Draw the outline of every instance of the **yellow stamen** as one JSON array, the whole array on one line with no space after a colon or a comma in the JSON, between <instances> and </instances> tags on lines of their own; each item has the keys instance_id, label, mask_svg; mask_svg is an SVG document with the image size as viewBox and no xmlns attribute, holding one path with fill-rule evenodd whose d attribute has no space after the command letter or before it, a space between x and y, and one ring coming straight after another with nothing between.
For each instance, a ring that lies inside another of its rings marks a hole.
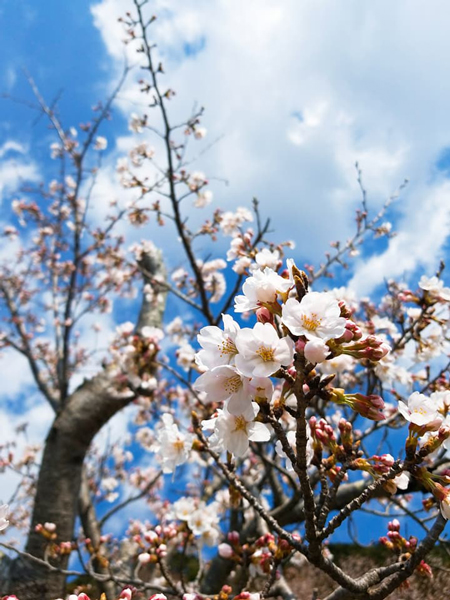
<instances>
[{"instance_id":1,"label":"yellow stamen","mask_svg":"<svg viewBox=\"0 0 450 600\"><path fill-rule=\"evenodd\" d=\"M218 347L220 351L220 356L222 357L225 355L232 355L237 354L237 349L234 343L230 337L229 337L222 341L222 342Z\"/></svg>"},{"instance_id":2,"label":"yellow stamen","mask_svg":"<svg viewBox=\"0 0 450 600\"><path fill-rule=\"evenodd\" d=\"M309 331L314 331L320 326L322 319L318 317L316 313L311 313L309 316L305 315L301 316L303 327Z\"/></svg>"},{"instance_id":3,"label":"yellow stamen","mask_svg":"<svg viewBox=\"0 0 450 600\"><path fill-rule=\"evenodd\" d=\"M270 362L274 361L274 350L273 348L269 348L262 346L260 346L256 353L256 354L260 356L264 362Z\"/></svg>"},{"instance_id":4,"label":"yellow stamen","mask_svg":"<svg viewBox=\"0 0 450 600\"><path fill-rule=\"evenodd\" d=\"M184 442L182 439L178 438L173 443L173 445L176 451L179 451L177 452L184 450Z\"/></svg>"},{"instance_id":5,"label":"yellow stamen","mask_svg":"<svg viewBox=\"0 0 450 600\"><path fill-rule=\"evenodd\" d=\"M230 394L234 394L235 393L239 390L242 385L242 381L240 376L239 375L235 375L233 376L228 378L224 381L223 386L226 392Z\"/></svg>"},{"instance_id":6,"label":"yellow stamen","mask_svg":"<svg viewBox=\"0 0 450 600\"><path fill-rule=\"evenodd\" d=\"M234 417L235 421L235 431L239 431L241 430L245 432L246 432L247 428L247 422L243 416L242 415L240 416L236 416Z\"/></svg>"}]
</instances>

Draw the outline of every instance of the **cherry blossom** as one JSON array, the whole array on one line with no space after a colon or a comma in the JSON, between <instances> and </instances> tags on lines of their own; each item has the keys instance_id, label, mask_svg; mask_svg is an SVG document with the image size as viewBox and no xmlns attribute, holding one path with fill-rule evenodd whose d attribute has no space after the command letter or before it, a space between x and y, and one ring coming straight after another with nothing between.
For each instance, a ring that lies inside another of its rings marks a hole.
<instances>
[{"instance_id":1,"label":"cherry blossom","mask_svg":"<svg viewBox=\"0 0 450 600\"><path fill-rule=\"evenodd\" d=\"M204 127L195 126L194 135L195 139L199 140L204 138L205 137L207 133L207 129Z\"/></svg>"},{"instance_id":2,"label":"cherry blossom","mask_svg":"<svg viewBox=\"0 0 450 600\"><path fill-rule=\"evenodd\" d=\"M7 519L9 511L9 506L6 504L4 504L0 506L0 531L4 530L9 524L9 520Z\"/></svg>"},{"instance_id":3,"label":"cherry blossom","mask_svg":"<svg viewBox=\"0 0 450 600\"><path fill-rule=\"evenodd\" d=\"M344 334L346 319L340 316L340 308L338 302L330 295L326 293L316 292L310 292L304 296L299 303L294 297L288 299L282 310L282 321L293 335L299 336L303 335L310 340L318 337L325 341L341 337Z\"/></svg>"},{"instance_id":4,"label":"cherry blossom","mask_svg":"<svg viewBox=\"0 0 450 600\"><path fill-rule=\"evenodd\" d=\"M241 457L246 453L249 447L249 441L261 442L268 441L271 436L270 430L265 424L253 421L259 412L259 406L253 401L246 410L241 415L234 415L229 412L226 407L222 410L218 409L217 417L201 422L204 430L213 430L213 434L210 438L210 442L212 446L228 451L236 456Z\"/></svg>"},{"instance_id":5,"label":"cherry blossom","mask_svg":"<svg viewBox=\"0 0 450 600\"><path fill-rule=\"evenodd\" d=\"M256 254L254 259L256 264L254 268L258 268L262 270L267 267L275 271L276 271L281 263L279 250L270 251L268 248L264 248Z\"/></svg>"},{"instance_id":6,"label":"cherry blossom","mask_svg":"<svg viewBox=\"0 0 450 600\"><path fill-rule=\"evenodd\" d=\"M178 426L174 423L172 415L165 413L162 417L162 426L157 435L157 444L155 444L154 449L158 454L162 467L164 473L173 473L176 467L186 462L189 456L192 444L193 435L186 433L184 434L179 431Z\"/></svg>"},{"instance_id":7,"label":"cherry blossom","mask_svg":"<svg viewBox=\"0 0 450 600\"><path fill-rule=\"evenodd\" d=\"M429 292L429 294L441 300L449 302L450 300L450 287L444 287L444 284L442 280L435 276L429 278L424 275L421 278L419 282L419 287L424 290Z\"/></svg>"},{"instance_id":8,"label":"cherry blossom","mask_svg":"<svg viewBox=\"0 0 450 600\"><path fill-rule=\"evenodd\" d=\"M96 141L95 139L94 149L101 151L101 150L105 150L107 147L107 140L105 137L101 136L97 136Z\"/></svg>"},{"instance_id":9,"label":"cherry blossom","mask_svg":"<svg viewBox=\"0 0 450 600\"><path fill-rule=\"evenodd\" d=\"M310 362L314 364L321 363L330 355L330 349L321 338L316 338L310 340L305 344L304 351L305 358Z\"/></svg>"},{"instance_id":10,"label":"cherry blossom","mask_svg":"<svg viewBox=\"0 0 450 600\"><path fill-rule=\"evenodd\" d=\"M447 494L445 498L441 501L440 505L440 509L443 517L448 520L450 519L450 494Z\"/></svg>"},{"instance_id":11,"label":"cherry blossom","mask_svg":"<svg viewBox=\"0 0 450 600\"><path fill-rule=\"evenodd\" d=\"M266 267L263 271L255 271L251 277L247 278L243 285L243 295L236 296L235 301L235 312L243 312L255 310L264 303L272 303L276 301L278 293L283 293L287 291L291 285L289 281L283 278L270 268Z\"/></svg>"},{"instance_id":12,"label":"cherry blossom","mask_svg":"<svg viewBox=\"0 0 450 600\"><path fill-rule=\"evenodd\" d=\"M403 401L399 401L398 410L406 420L415 425L421 426L430 424L434 421L438 422L437 429L442 421L439 415L437 403L428 397L416 391L409 396L407 405Z\"/></svg>"},{"instance_id":13,"label":"cherry blossom","mask_svg":"<svg viewBox=\"0 0 450 600\"><path fill-rule=\"evenodd\" d=\"M311 431L309 426L307 423L307 434L306 457L307 465L310 464L314 455L313 442L311 435ZM291 461L287 456L284 451L280 440L278 440L275 445L275 449L277 454L281 457L286 459L286 469L289 471L294 471L294 467ZM286 438L295 455L296 453L296 432L293 430L289 430L286 435Z\"/></svg>"},{"instance_id":14,"label":"cherry blossom","mask_svg":"<svg viewBox=\"0 0 450 600\"><path fill-rule=\"evenodd\" d=\"M210 369L217 366L229 364L234 364L235 357L238 352L235 343L236 336L240 328L239 326L230 315L222 315L224 329L222 330L215 326L208 326L201 329L197 339L202 348L196 355L195 359L198 365Z\"/></svg>"},{"instance_id":15,"label":"cherry blossom","mask_svg":"<svg viewBox=\"0 0 450 600\"><path fill-rule=\"evenodd\" d=\"M222 402L229 400L228 407L229 411L234 414L240 414L248 405L250 401L248 386L248 378L242 376L234 367L227 365L223 365L206 372L197 379L194 385L194 390L206 393L206 400L209 402L215 401Z\"/></svg>"},{"instance_id":16,"label":"cherry blossom","mask_svg":"<svg viewBox=\"0 0 450 600\"><path fill-rule=\"evenodd\" d=\"M274 327L268 323L256 323L253 329L247 328L240 330L236 337L236 346L239 352L235 359L236 365L240 372L249 377L269 377L279 369L282 365L289 367L293 360L294 342L288 337L279 338L278 334Z\"/></svg>"},{"instance_id":17,"label":"cherry blossom","mask_svg":"<svg viewBox=\"0 0 450 600\"><path fill-rule=\"evenodd\" d=\"M228 211L224 212L221 216L220 225L221 229L225 235L229 235L234 236L239 234L239 229L245 221L249 222L253 221L253 216L247 208L243 207L238 207L235 213Z\"/></svg>"}]
</instances>

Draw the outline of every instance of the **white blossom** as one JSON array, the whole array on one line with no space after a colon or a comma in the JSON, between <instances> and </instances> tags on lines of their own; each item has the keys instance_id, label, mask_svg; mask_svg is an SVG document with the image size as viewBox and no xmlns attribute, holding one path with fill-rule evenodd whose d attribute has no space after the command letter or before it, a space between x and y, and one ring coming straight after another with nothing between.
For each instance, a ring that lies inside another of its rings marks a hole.
<instances>
[{"instance_id":1,"label":"white blossom","mask_svg":"<svg viewBox=\"0 0 450 600\"><path fill-rule=\"evenodd\" d=\"M282 320L291 333L297 336L304 336L309 339L318 337L326 341L341 337L345 330L346 319L340 316L340 308L338 303L329 293L313 292L305 294L300 303L294 298L289 298L282 309Z\"/></svg>"},{"instance_id":2,"label":"white blossom","mask_svg":"<svg viewBox=\"0 0 450 600\"><path fill-rule=\"evenodd\" d=\"M399 401L398 410L406 420L416 425L421 426L426 425L440 418L440 416L437 409L438 407L436 402L417 391L410 395L407 405L403 401Z\"/></svg>"},{"instance_id":3,"label":"white blossom","mask_svg":"<svg viewBox=\"0 0 450 600\"><path fill-rule=\"evenodd\" d=\"M441 502L440 504L440 508L442 516L447 520L449 520L450 518L450 494L448 494Z\"/></svg>"},{"instance_id":4,"label":"white blossom","mask_svg":"<svg viewBox=\"0 0 450 600\"><path fill-rule=\"evenodd\" d=\"M244 256L236 260L236 261L232 268L236 273L241 274L245 274L248 270L252 262L250 258L245 256Z\"/></svg>"},{"instance_id":5,"label":"white blossom","mask_svg":"<svg viewBox=\"0 0 450 600\"><path fill-rule=\"evenodd\" d=\"M276 330L270 323L256 323L253 329L247 328L240 330L236 337L236 346L238 350L235 360L236 366L241 373L249 377L269 377L279 369L282 365L289 366L292 362L293 358L294 344L290 338L284 337L280 339Z\"/></svg>"},{"instance_id":6,"label":"white blossom","mask_svg":"<svg viewBox=\"0 0 450 600\"><path fill-rule=\"evenodd\" d=\"M211 203L213 198L213 194L211 190L200 190L196 195L195 200L194 198L193 206L196 208L203 208L210 204Z\"/></svg>"},{"instance_id":7,"label":"white blossom","mask_svg":"<svg viewBox=\"0 0 450 600\"><path fill-rule=\"evenodd\" d=\"M410 480L411 475L407 472L402 472L402 473L396 476L392 481L393 483L398 489L405 490L408 488Z\"/></svg>"},{"instance_id":8,"label":"white blossom","mask_svg":"<svg viewBox=\"0 0 450 600\"><path fill-rule=\"evenodd\" d=\"M194 134L195 139L199 140L204 138L205 137L207 133L207 129L204 127L197 127L199 126L195 127Z\"/></svg>"},{"instance_id":9,"label":"white blossom","mask_svg":"<svg viewBox=\"0 0 450 600\"><path fill-rule=\"evenodd\" d=\"M132 113L130 116L129 128L132 132L137 133L141 133L143 130L143 120L136 113Z\"/></svg>"},{"instance_id":10,"label":"white blossom","mask_svg":"<svg viewBox=\"0 0 450 600\"><path fill-rule=\"evenodd\" d=\"M276 270L281 262L280 259L280 252L277 250L271 251L267 248L263 248L262 250L258 252L255 256L255 260L256 266L254 267L262 270L267 267Z\"/></svg>"},{"instance_id":11,"label":"white blossom","mask_svg":"<svg viewBox=\"0 0 450 600\"><path fill-rule=\"evenodd\" d=\"M277 299L277 294L286 292L291 286L291 282L283 278L270 268L266 267L263 271L255 271L253 275L244 282L242 290L244 294L235 297L235 311L239 313L257 309L263 303L274 303Z\"/></svg>"},{"instance_id":12,"label":"white blossom","mask_svg":"<svg viewBox=\"0 0 450 600\"><path fill-rule=\"evenodd\" d=\"M450 288L444 287L444 283L436 276L429 278L424 275L421 278L419 282L419 287L424 290L428 291L430 295L438 298L445 301L450 301Z\"/></svg>"},{"instance_id":13,"label":"white blossom","mask_svg":"<svg viewBox=\"0 0 450 600\"><path fill-rule=\"evenodd\" d=\"M192 434L186 433L184 434L179 431L178 427L173 421L172 415L166 413L162 415L162 426L157 434L157 443L153 449L158 453L162 466L163 473L170 473L174 472L175 468L187 461L192 445L193 438Z\"/></svg>"},{"instance_id":14,"label":"white blossom","mask_svg":"<svg viewBox=\"0 0 450 600\"><path fill-rule=\"evenodd\" d=\"M307 430L307 434L306 457L307 465L310 464L314 455L313 443L309 425L306 423ZM291 460L287 456L284 451L280 440L278 440L275 446L276 453L281 457L286 459L286 468L289 472L294 470ZM293 451L294 455L296 454L296 432L293 430L289 430L286 435L287 440Z\"/></svg>"},{"instance_id":15,"label":"white blossom","mask_svg":"<svg viewBox=\"0 0 450 600\"><path fill-rule=\"evenodd\" d=\"M210 370L201 375L195 382L193 386L195 390L206 394L206 401L211 402L213 401L222 402L229 400L228 408L231 413L236 414L240 414L248 405L250 401L248 386L248 379L240 374L235 367L228 365L221 365Z\"/></svg>"},{"instance_id":16,"label":"white blossom","mask_svg":"<svg viewBox=\"0 0 450 600\"><path fill-rule=\"evenodd\" d=\"M195 359L195 350L190 344L186 343L178 349L176 353L177 357L177 364L181 367L187 372L192 366Z\"/></svg>"},{"instance_id":17,"label":"white blossom","mask_svg":"<svg viewBox=\"0 0 450 600\"><path fill-rule=\"evenodd\" d=\"M304 348L304 354L306 359L310 362L314 364L321 363L325 360L330 353L330 349L323 340L319 338L308 340Z\"/></svg>"},{"instance_id":18,"label":"white blossom","mask_svg":"<svg viewBox=\"0 0 450 600\"><path fill-rule=\"evenodd\" d=\"M0 531L4 530L9 524L9 520L7 519L9 512L9 506L6 504L4 504L0 506Z\"/></svg>"},{"instance_id":19,"label":"white blossom","mask_svg":"<svg viewBox=\"0 0 450 600\"><path fill-rule=\"evenodd\" d=\"M105 137L101 136L97 136L96 141L95 139L94 149L97 150L101 151L106 149L107 147L107 140Z\"/></svg>"},{"instance_id":20,"label":"white blossom","mask_svg":"<svg viewBox=\"0 0 450 600\"><path fill-rule=\"evenodd\" d=\"M249 222L253 221L253 216L251 212L247 209L243 207L238 207L235 213L228 211L223 213L221 219L220 226L224 234L233 236L239 234L239 229L245 221Z\"/></svg>"},{"instance_id":21,"label":"white blossom","mask_svg":"<svg viewBox=\"0 0 450 600\"><path fill-rule=\"evenodd\" d=\"M229 412L226 407L222 410L218 409L218 416L202 422L202 426L204 430L213 430L213 434L210 438L210 444L214 447L220 450L225 450L239 457L243 457L249 447L249 441L261 442L269 440L271 435L269 429L265 424L253 421L259 412L259 407L254 401L248 407L245 412L239 415L234 415Z\"/></svg>"},{"instance_id":22,"label":"white blossom","mask_svg":"<svg viewBox=\"0 0 450 600\"><path fill-rule=\"evenodd\" d=\"M222 318L224 327L223 331L219 328L215 326L208 326L201 329L197 339L202 348L196 355L195 360L198 365L210 369L214 367L226 364L234 364L235 357L238 351L235 344L236 336L240 328L231 316L223 314Z\"/></svg>"},{"instance_id":23,"label":"white blossom","mask_svg":"<svg viewBox=\"0 0 450 600\"><path fill-rule=\"evenodd\" d=\"M183 521L187 521L192 513L196 510L196 507L194 499L189 497L182 497L173 504L173 511L176 518Z\"/></svg>"}]
</instances>

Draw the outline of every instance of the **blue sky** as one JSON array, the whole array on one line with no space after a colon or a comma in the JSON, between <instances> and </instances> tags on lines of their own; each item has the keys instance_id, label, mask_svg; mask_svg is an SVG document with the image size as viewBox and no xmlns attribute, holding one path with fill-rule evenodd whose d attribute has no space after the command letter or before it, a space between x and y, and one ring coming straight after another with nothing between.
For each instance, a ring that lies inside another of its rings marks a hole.
<instances>
[{"instance_id":1,"label":"blue sky","mask_svg":"<svg viewBox=\"0 0 450 600\"><path fill-rule=\"evenodd\" d=\"M450 80L446 58L450 53L447 16L448 4L443 0L425 4L420 0L365 2L350 0L343 6L330 0L246 0L153 0L151 10L159 16L154 31L166 67L168 83L178 92L172 104L175 121L189 113L195 101L206 107L204 123L209 133L203 147L218 140L194 166L210 178L216 205L227 209L249 204L253 195L259 198L263 213L271 216L277 239L296 240L296 262L319 262L330 240L347 238L352 232L354 211L360 200L354 165L359 160L371 206L375 211L406 177L411 183L393 208L392 219L399 236L378 246L378 256L356 258L350 284L364 295L372 292L389 276L412 278L422 272L432 275L440 259L447 257L450 210ZM31 102L32 96L22 69L27 68L49 103L62 90L59 104L63 120L67 127L89 119L92 105L106 97L120 74L127 52L121 43L123 33L116 20L130 8L131 0L65 1L0 0L1 56L0 91ZM48 176L55 165L49 158L50 135L45 122L27 107L2 98L0 118L0 187L3 221L8 215L8 202L23 178L38 181ZM131 145L127 124L128 114L144 109L133 82L139 71L135 68L114 109L114 118L101 132L110 142L98 191L99 216L103 199L122 193L114 178L114 163ZM31 386L22 361L8 356L5 368L14 375L2 391L10 403ZM41 440L52 415L32 394L26 405L34 437ZM3 434L24 417L4 410L0 425ZM164 238L160 229L148 233L157 243ZM177 258L167 250L168 260L175 267ZM135 54L128 52L128 62L136 64ZM115 425L118 436L124 431L122 424Z\"/></svg>"},{"instance_id":2,"label":"blue sky","mask_svg":"<svg viewBox=\"0 0 450 600\"><path fill-rule=\"evenodd\" d=\"M265 213L271 215L278 236L297 240L296 259L317 262L330 239L345 238L351 233L354 210L360 200L353 163L360 162L371 205L375 210L407 177L412 181L394 210L394 222L401 234L373 261L356 261L355 287L365 293L385 278L426 268L430 273L444 253L449 220L448 149L450 145L450 124L447 117L450 86L442 59L450 45L441 18L446 4L438 1L426 7L421 2L376 3L349 2L343 12L332 2L252 1L155 0L150 7L159 17L154 30L168 73L168 82L178 91L172 107L175 118L189 112L196 101L207 107L204 122L209 131L208 143L221 139L196 165L211 178L216 204L227 208L247 203L256 194ZM60 2L52 0L40 3L23 0L19 2L0 2L2 69L0 79L2 91L24 99L32 99L22 68L29 70L49 102L62 90L59 104L64 123L74 125L89 118L91 105L106 97L123 67L125 54L118 17L131 7L130 0ZM8 154L18 165L33 164L42 175L49 166L45 128L26 107L3 100L0 127L2 143L12 139L23 145L26 155ZM127 145L126 117L142 103L133 84L133 74L104 133L110 140L119 134L117 145L109 144L110 168ZM4 177L13 189L18 177ZM128 61L136 64L135 53L129 52Z\"/></svg>"}]
</instances>

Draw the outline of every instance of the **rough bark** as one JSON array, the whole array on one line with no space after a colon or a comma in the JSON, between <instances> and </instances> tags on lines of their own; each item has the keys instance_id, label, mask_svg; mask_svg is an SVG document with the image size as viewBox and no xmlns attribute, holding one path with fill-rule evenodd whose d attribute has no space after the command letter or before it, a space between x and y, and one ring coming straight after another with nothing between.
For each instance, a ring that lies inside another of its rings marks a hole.
<instances>
[{"instance_id":1,"label":"rough bark","mask_svg":"<svg viewBox=\"0 0 450 600\"><path fill-rule=\"evenodd\" d=\"M90 380L86 381L72 393L52 424L46 440L39 475L30 530L25 551L39 558L44 558L46 541L35 529L36 524L50 522L57 524L58 541L72 540L75 522L78 512L84 460L93 438L112 417L131 402L134 398L120 396L114 389L107 372L101 372ZM62 573L51 573L19 558L12 565L6 592L14 593L23 600L53 600L64 596L66 576ZM138 332L145 326L161 326L166 294L153 283L154 298L150 301L144 298L136 328ZM146 271L155 278L164 280L165 272L161 253L156 250L153 254L144 258ZM52 563L64 569L68 566L68 556ZM92 526L95 517L92 513L88 516Z\"/></svg>"}]
</instances>

